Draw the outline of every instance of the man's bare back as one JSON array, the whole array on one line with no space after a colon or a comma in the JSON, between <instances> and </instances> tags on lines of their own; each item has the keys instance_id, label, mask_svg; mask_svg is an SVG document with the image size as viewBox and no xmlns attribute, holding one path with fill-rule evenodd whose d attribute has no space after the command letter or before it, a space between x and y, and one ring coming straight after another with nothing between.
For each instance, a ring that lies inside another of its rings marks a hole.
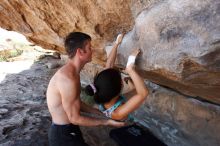
<instances>
[{"instance_id":1,"label":"man's bare back","mask_svg":"<svg viewBox=\"0 0 220 146\"><path fill-rule=\"evenodd\" d=\"M75 81L73 81L80 78L78 77L80 76L73 73L73 69L69 67L68 63L67 65L65 65L57 71L55 75L52 77L48 86L47 93L47 101L49 112L51 113L52 119L52 120L54 123L64 125L62 124L67 124L71 123L69 120L67 115L65 111L64 110L62 103L62 98L60 93L59 84L61 84L61 82L65 82L67 79L67 82L65 83L72 82L77 82ZM78 84L78 88L80 85L80 84ZM79 80L77 81L79 83ZM77 92L80 93L80 91ZM77 97L72 97L75 98Z\"/></svg>"}]
</instances>

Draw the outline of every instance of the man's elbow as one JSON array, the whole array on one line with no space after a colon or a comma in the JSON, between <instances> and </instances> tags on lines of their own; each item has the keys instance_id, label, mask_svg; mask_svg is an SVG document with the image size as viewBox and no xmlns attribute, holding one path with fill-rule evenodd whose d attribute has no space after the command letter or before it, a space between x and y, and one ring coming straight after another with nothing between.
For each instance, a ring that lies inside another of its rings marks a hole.
<instances>
[{"instance_id":1,"label":"man's elbow","mask_svg":"<svg viewBox=\"0 0 220 146\"><path fill-rule=\"evenodd\" d=\"M71 116L69 119L72 124L76 125L80 125L80 115L78 116Z\"/></svg>"}]
</instances>

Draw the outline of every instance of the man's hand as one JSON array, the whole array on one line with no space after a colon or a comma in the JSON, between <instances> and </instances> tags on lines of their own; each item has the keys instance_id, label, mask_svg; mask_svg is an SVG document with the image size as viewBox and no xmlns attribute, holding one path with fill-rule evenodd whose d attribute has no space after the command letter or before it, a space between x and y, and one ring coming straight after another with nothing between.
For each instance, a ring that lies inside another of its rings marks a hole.
<instances>
[{"instance_id":1,"label":"man's hand","mask_svg":"<svg viewBox=\"0 0 220 146\"><path fill-rule=\"evenodd\" d=\"M116 44L120 44L121 43L124 36L124 33L118 35L116 40Z\"/></svg>"},{"instance_id":2,"label":"man's hand","mask_svg":"<svg viewBox=\"0 0 220 146\"><path fill-rule=\"evenodd\" d=\"M108 126L121 127L126 125L125 122L120 122L110 119L107 121L107 124Z\"/></svg>"}]
</instances>

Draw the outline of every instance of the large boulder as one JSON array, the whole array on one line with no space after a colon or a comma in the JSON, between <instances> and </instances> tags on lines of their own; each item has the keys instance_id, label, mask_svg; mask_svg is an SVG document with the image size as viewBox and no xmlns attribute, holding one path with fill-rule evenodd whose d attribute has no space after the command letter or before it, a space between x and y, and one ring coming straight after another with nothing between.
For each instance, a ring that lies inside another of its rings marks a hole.
<instances>
[{"instance_id":1,"label":"large boulder","mask_svg":"<svg viewBox=\"0 0 220 146\"><path fill-rule=\"evenodd\" d=\"M184 94L196 97L201 97L205 99L216 103L220 103L220 25L220 4L218 0L212 0L204 1L196 0L192 1L184 0L170 0L165 2L159 3L150 8L143 10L138 16L135 21L135 24L132 31L127 34L124 39L119 50L119 62L125 65L127 57L133 48L141 48L142 54L137 62L142 76L162 85L172 88Z\"/></svg>"}]
</instances>

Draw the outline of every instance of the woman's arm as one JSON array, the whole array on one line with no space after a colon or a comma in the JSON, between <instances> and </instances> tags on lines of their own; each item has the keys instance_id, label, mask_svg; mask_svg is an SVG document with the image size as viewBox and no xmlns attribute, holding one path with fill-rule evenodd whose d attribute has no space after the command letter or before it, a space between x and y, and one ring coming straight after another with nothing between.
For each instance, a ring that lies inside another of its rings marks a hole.
<instances>
[{"instance_id":1,"label":"woman's arm","mask_svg":"<svg viewBox=\"0 0 220 146\"><path fill-rule=\"evenodd\" d=\"M143 80L138 74L135 70L134 67L134 63L130 63L132 64L128 64L126 68L126 72L128 73L132 80L137 93L133 96L125 103L116 109L112 116L112 118L116 120L120 120L125 119L128 115L139 107L143 102L146 98L148 94L148 90L145 85Z\"/></svg>"},{"instance_id":2,"label":"woman's arm","mask_svg":"<svg viewBox=\"0 0 220 146\"><path fill-rule=\"evenodd\" d=\"M122 41L124 34L119 34L114 45L113 46L113 47L107 59L107 60L106 64L105 69L114 67L115 61L116 59L117 49L119 45Z\"/></svg>"}]
</instances>

